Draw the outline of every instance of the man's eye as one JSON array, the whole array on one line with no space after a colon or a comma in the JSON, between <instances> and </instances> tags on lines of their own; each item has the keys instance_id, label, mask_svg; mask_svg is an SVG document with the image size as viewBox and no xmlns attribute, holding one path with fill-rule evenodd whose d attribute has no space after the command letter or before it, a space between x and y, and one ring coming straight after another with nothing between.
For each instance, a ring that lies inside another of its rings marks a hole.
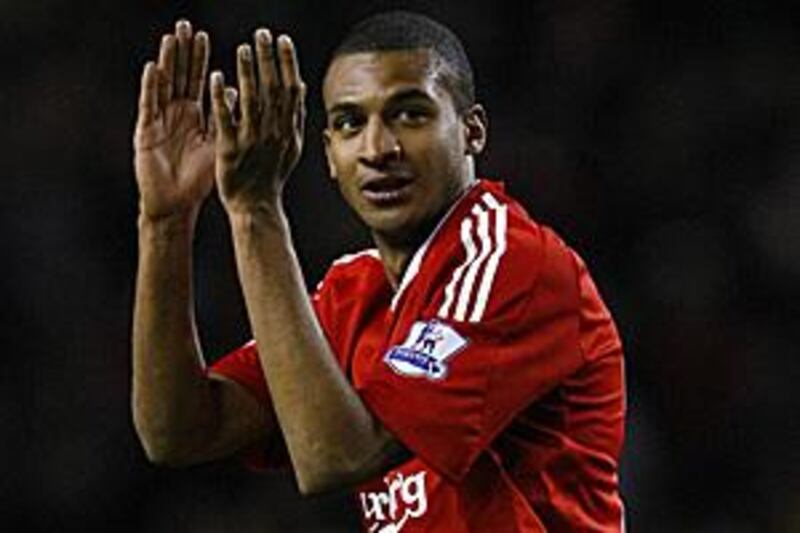
<instances>
[{"instance_id":1,"label":"man's eye","mask_svg":"<svg viewBox=\"0 0 800 533\"><path fill-rule=\"evenodd\" d=\"M397 111L395 115L395 119L405 124L418 125L424 122L429 118L430 114L427 110L416 108L405 108Z\"/></svg>"},{"instance_id":2,"label":"man's eye","mask_svg":"<svg viewBox=\"0 0 800 533\"><path fill-rule=\"evenodd\" d=\"M334 118L332 122L332 128L336 131L346 133L350 133L355 131L362 125L363 121L357 115L344 114L346 115L339 115Z\"/></svg>"}]
</instances>

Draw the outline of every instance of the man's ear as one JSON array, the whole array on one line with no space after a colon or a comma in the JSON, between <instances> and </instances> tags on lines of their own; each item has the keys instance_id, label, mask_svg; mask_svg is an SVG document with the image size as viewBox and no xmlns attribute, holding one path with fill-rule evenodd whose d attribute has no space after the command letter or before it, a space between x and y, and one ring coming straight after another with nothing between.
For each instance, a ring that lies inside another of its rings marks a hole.
<instances>
[{"instance_id":1,"label":"man's ear","mask_svg":"<svg viewBox=\"0 0 800 533\"><path fill-rule=\"evenodd\" d=\"M464 124L466 154L475 156L481 153L486 145L488 132L488 118L485 110L482 105L475 103L464 114L462 119Z\"/></svg>"},{"instance_id":2,"label":"man's ear","mask_svg":"<svg viewBox=\"0 0 800 533\"><path fill-rule=\"evenodd\" d=\"M335 180L336 182L337 178L330 147L331 143L331 135L330 130L324 129L322 134L325 151L326 160L330 179Z\"/></svg>"}]
</instances>

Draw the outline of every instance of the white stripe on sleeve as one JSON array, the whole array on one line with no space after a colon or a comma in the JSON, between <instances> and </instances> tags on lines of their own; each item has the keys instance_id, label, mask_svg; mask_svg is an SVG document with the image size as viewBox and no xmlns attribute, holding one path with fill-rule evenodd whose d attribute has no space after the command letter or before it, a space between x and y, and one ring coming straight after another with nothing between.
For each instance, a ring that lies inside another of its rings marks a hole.
<instances>
[{"instance_id":1,"label":"white stripe on sleeve","mask_svg":"<svg viewBox=\"0 0 800 533\"><path fill-rule=\"evenodd\" d=\"M495 198L491 193L485 192L481 197L482 199L490 209L497 209L501 207L501 205Z\"/></svg>"},{"instance_id":2,"label":"white stripe on sleeve","mask_svg":"<svg viewBox=\"0 0 800 533\"><path fill-rule=\"evenodd\" d=\"M482 318L488 302L492 286L500 260L506 249L507 213L507 205L498 205L492 196L488 195L494 203L488 202L496 215L495 228L495 242L496 246L488 262L482 277L473 310L469 318L469 322L479 322Z\"/></svg>"},{"instance_id":3,"label":"white stripe on sleeve","mask_svg":"<svg viewBox=\"0 0 800 533\"><path fill-rule=\"evenodd\" d=\"M448 284L445 289L445 299L438 312L438 316L443 319L447 318L455 296L455 291L456 287L460 281L464 271L472 262L475 258L476 254L476 248L472 238L472 231L473 223L471 218L467 217L462 220L460 233L462 242L466 252L465 260L454 271Z\"/></svg>"},{"instance_id":4,"label":"white stripe on sleeve","mask_svg":"<svg viewBox=\"0 0 800 533\"><path fill-rule=\"evenodd\" d=\"M477 215L478 221L477 231L481 244L480 253L476 259L470 266L465 276L462 284L453 318L459 321L464 321L477 274L484 263L489 256L492 249L492 243L489 230L489 213L480 206L476 205L473 208L473 214Z\"/></svg>"}]
</instances>

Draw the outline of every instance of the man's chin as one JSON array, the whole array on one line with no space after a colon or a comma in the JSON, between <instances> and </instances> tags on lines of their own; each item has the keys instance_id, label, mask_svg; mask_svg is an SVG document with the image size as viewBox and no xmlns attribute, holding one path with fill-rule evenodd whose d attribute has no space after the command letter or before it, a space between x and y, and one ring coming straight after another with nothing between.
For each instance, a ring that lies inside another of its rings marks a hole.
<instances>
[{"instance_id":1,"label":"man's chin","mask_svg":"<svg viewBox=\"0 0 800 533\"><path fill-rule=\"evenodd\" d=\"M399 212L399 210L382 210L379 212L371 212L362 217L362 221L366 224L372 234L377 237L390 242L403 242L423 231L422 225L407 213Z\"/></svg>"}]
</instances>

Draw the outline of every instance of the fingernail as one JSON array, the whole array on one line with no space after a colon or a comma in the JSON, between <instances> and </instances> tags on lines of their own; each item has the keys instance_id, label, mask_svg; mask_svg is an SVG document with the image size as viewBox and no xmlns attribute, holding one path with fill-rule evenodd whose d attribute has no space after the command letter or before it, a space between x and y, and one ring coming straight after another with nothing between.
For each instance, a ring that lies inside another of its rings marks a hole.
<instances>
[{"instance_id":1,"label":"fingernail","mask_svg":"<svg viewBox=\"0 0 800 533\"><path fill-rule=\"evenodd\" d=\"M268 29L262 28L258 28L255 33L255 37L258 41L263 43L267 43L271 41L271 35Z\"/></svg>"},{"instance_id":2,"label":"fingernail","mask_svg":"<svg viewBox=\"0 0 800 533\"><path fill-rule=\"evenodd\" d=\"M284 47L291 47L293 43L292 42L291 38L287 35L283 34L279 36L278 41L279 45L283 46Z\"/></svg>"},{"instance_id":3,"label":"fingernail","mask_svg":"<svg viewBox=\"0 0 800 533\"><path fill-rule=\"evenodd\" d=\"M251 58L251 51L250 46L246 44L241 44L243 45L240 45L238 50L241 57L246 60L250 60Z\"/></svg>"}]
</instances>

